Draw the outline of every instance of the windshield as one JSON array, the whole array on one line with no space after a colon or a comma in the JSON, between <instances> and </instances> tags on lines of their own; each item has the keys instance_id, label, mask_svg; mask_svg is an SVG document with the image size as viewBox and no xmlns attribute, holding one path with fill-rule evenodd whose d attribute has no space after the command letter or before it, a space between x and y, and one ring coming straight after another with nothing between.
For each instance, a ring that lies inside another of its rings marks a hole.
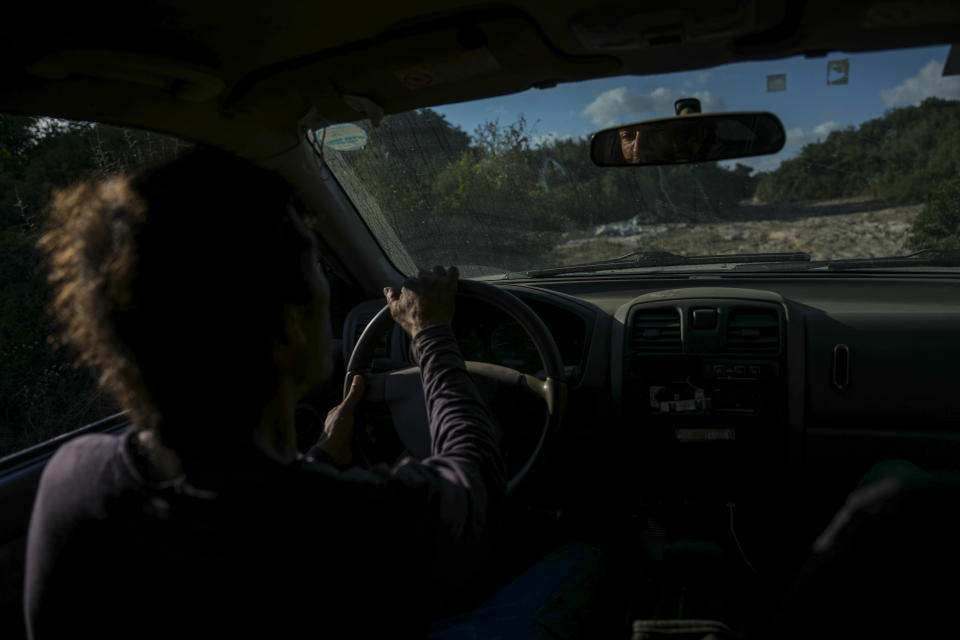
<instances>
[{"instance_id":1,"label":"windshield","mask_svg":"<svg viewBox=\"0 0 960 640\"><path fill-rule=\"evenodd\" d=\"M960 76L949 75L948 46L928 48L732 64L711 69L662 75L609 78L388 116L377 128L365 121L317 132L315 144L323 143L324 159L392 260L405 273L435 264L458 264L467 276L499 275L616 258L632 252L669 252L680 256L729 255L781 252L808 253L813 262L903 255L930 248L960 248ZM633 121L672 116L676 98L698 97L704 111L769 110L781 119L788 135L785 147L776 154L718 162L657 167L596 167L590 161L590 135L599 129ZM715 269L719 266L685 265L681 269Z\"/></svg>"}]
</instances>

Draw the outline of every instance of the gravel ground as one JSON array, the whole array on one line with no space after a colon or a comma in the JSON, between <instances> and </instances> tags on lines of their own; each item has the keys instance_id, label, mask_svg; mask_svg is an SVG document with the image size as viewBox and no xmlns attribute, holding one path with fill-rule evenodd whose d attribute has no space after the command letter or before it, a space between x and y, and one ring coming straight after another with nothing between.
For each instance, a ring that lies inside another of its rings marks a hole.
<instances>
[{"instance_id":1,"label":"gravel ground","mask_svg":"<svg viewBox=\"0 0 960 640\"><path fill-rule=\"evenodd\" d=\"M619 233L610 233L610 224L605 233L575 232L564 234L554 252L555 264L566 264L610 258L635 250L666 251L687 255L801 251L810 253L813 260L888 256L906 253L904 242L908 228L923 205L891 206L885 202L862 199L848 199L783 205L742 204L729 220L697 223L660 223L633 225L622 223Z\"/></svg>"}]
</instances>

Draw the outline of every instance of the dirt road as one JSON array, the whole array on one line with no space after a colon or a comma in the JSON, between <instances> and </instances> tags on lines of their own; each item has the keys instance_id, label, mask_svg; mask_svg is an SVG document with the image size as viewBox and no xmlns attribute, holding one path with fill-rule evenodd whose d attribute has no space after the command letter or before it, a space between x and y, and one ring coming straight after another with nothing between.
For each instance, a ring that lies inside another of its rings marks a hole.
<instances>
[{"instance_id":1,"label":"dirt road","mask_svg":"<svg viewBox=\"0 0 960 640\"><path fill-rule=\"evenodd\" d=\"M614 257L633 250L668 251L685 255L801 251L810 253L813 260L885 256L903 254L906 232L922 205L893 206L881 201L860 199L782 205L742 204L729 220L700 223L661 223L632 225L622 222L622 227L600 231L566 233L554 250L558 264L566 264Z\"/></svg>"}]
</instances>

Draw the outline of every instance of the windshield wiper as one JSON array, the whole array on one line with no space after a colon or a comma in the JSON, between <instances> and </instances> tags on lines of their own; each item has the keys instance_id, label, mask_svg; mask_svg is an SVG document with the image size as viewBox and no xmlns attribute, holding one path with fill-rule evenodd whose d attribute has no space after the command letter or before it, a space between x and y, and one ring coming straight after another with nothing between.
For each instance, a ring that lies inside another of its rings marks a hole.
<instances>
[{"instance_id":1,"label":"windshield wiper","mask_svg":"<svg viewBox=\"0 0 960 640\"><path fill-rule=\"evenodd\" d=\"M609 270L670 266L707 265L711 264L734 263L810 262L810 254L799 252L707 255L695 256L687 256L666 252L650 252L641 250L629 253L614 259L526 271L525 276L532 278L538 278L570 273L585 273Z\"/></svg>"},{"instance_id":2,"label":"windshield wiper","mask_svg":"<svg viewBox=\"0 0 960 640\"><path fill-rule=\"evenodd\" d=\"M814 270L839 271L861 269L921 266L939 266L960 267L960 250L932 249L924 249L907 255L872 258L857 258L833 260L813 261L807 264L789 269L800 271ZM778 267L761 265L750 265L735 268L739 271L775 271Z\"/></svg>"},{"instance_id":3,"label":"windshield wiper","mask_svg":"<svg viewBox=\"0 0 960 640\"><path fill-rule=\"evenodd\" d=\"M960 266L960 250L926 249L902 256L892 256L877 258L866 258L829 261L826 265L827 270L835 271L864 268L881 268L907 266Z\"/></svg>"}]
</instances>

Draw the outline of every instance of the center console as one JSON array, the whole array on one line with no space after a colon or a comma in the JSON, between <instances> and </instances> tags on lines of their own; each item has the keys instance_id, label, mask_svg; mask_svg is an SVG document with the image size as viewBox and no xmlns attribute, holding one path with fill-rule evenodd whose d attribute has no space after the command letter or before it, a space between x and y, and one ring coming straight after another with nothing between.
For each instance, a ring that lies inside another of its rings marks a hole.
<instances>
[{"instance_id":1,"label":"center console","mask_svg":"<svg viewBox=\"0 0 960 640\"><path fill-rule=\"evenodd\" d=\"M689 289L657 292L636 298L616 312L620 330L615 383L620 397L622 427L634 462L631 466L645 492L665 500L726 502L735 500L764 481L772 467L785 461L786 411L786 308L777 294L764 291L728 289Z\"/></svg>"}]
</instances>

